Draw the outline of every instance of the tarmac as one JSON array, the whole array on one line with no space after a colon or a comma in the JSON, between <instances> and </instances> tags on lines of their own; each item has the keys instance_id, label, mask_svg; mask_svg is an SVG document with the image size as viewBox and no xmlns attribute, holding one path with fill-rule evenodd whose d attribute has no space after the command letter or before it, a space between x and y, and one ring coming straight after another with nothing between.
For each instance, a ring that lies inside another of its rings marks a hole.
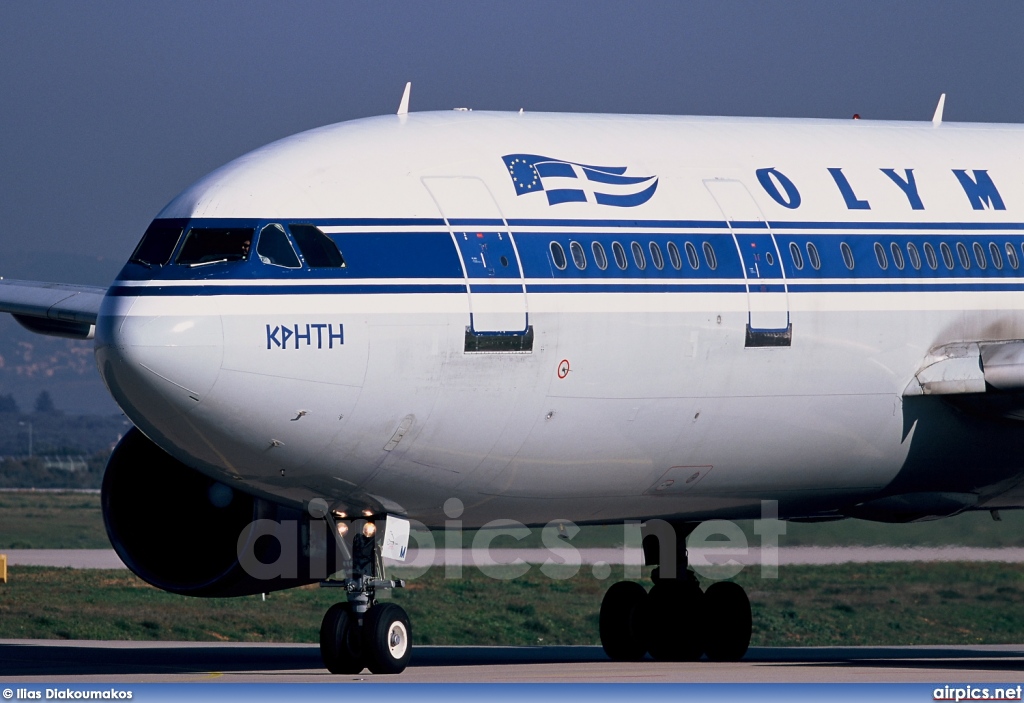
<instances>
[{"instance_id":1,"label":"tarmac","mask_svg":"<svg viewBox=\"0 0 1024 703\"><path fill-rule=\"evenodd\" d=\"M532 682L759 683L978 683L1018 684L1024 671L1024 645L967 646L752 648L741 662L732 663L695 662L677 663L647 661L622 663L609 661L599 646L501 647L415 646L410 666L400 675L375 676L367 671L357 675L333 676L323 668L316 645L300 644L57 641L49 640L0 640L0 682L47 683L151 683L208 682L265 683L333 682L354 684L442 682L451 683Z\"/></svg>"}]
</instances>

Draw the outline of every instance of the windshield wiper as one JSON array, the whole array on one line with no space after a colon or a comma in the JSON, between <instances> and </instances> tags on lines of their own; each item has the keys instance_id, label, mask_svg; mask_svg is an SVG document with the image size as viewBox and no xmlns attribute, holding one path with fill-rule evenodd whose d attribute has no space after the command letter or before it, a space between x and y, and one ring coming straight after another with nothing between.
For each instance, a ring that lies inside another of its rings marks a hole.
<instances>
[{"instance_id":1,"label":"windshield wiper","mask_svg":"<svg viewBox=\"0 0 1024 703\"><path fill-rule=\"evenodd\" d=\"M212 261L192 263L188 267L192 268L214 264L227 262L230 260L227 258L223 258L221 259L214 260Z\"/></svg>"}]
</instances>

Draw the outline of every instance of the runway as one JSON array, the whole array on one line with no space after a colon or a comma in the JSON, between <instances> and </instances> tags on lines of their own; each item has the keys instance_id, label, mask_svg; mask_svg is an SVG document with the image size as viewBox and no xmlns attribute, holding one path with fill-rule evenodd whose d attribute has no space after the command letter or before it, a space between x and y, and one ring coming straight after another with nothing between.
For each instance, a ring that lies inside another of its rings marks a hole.
<instances>
[{"instance_id":1,"label":"runway","mask_svg":"<svg viewBox=\"0 0 1024 703\"><path fill-rule=\"evenodd\" d=\"M415 648L410 668L398 676L375 676L367 672L354 676L332 676L322 666L315 644L279 644L22 640L0 640L0 682L48 683L172 683L195 682L280 683L286 682L389 683L589 682L702 683L726 682L733 683L930 683L1019 682L1024 668L1024 645L879 647L752 648L743 662L733 663L610 662L598 646L520 647L464 647L424 646Z\"/></svg>"}]
</instances>

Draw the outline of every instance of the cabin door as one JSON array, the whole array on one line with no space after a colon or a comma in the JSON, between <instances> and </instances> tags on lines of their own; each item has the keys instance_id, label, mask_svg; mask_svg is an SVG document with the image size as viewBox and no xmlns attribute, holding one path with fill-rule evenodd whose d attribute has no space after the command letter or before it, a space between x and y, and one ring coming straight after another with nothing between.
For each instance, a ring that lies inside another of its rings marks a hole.
<instances>
[{"instance_id":1,"label":"cabin door","mask_svg":"<svg viewBox=\"0 0 1024 703\"><path fill-rule=\"evenodd\" d=\"M480 179L469 177L431 177L422 179L444 218L460 256L466 281L470 313L467 330L474 335L524 335L528 328L526 291L518 253L506 221L488 188Z\"/></svg>"},{"instance_id":2,"label":"cabin door","mask_svg":"<svg viewBox=\"0 0 1024 703\"><path fill-rule=\"evenodd\" d=\"M791 326L787 284L783 262L774 234L753 198L741 181L716 179L703 181L726 220L743 266L748 303L747 346L789 346L791 339Z\"/></svg>"}]
</instances>

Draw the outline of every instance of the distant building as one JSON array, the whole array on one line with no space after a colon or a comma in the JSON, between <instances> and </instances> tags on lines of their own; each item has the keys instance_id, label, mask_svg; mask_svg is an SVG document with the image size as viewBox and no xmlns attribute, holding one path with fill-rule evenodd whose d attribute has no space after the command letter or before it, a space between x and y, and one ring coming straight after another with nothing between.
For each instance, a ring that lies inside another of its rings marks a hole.
<instances>
[{"instance_id":1,"label":"distant building","mask_svg":"<svg viewBox=\"0 0 1024 703\"><path fill-rule=\"evenodd\" d=\"M42 460L44 468L69 472L88 471L88 464L87 457L83 455L67 455L65 456L44 456L38 457Z\"/></svg>"}]
</instances>

